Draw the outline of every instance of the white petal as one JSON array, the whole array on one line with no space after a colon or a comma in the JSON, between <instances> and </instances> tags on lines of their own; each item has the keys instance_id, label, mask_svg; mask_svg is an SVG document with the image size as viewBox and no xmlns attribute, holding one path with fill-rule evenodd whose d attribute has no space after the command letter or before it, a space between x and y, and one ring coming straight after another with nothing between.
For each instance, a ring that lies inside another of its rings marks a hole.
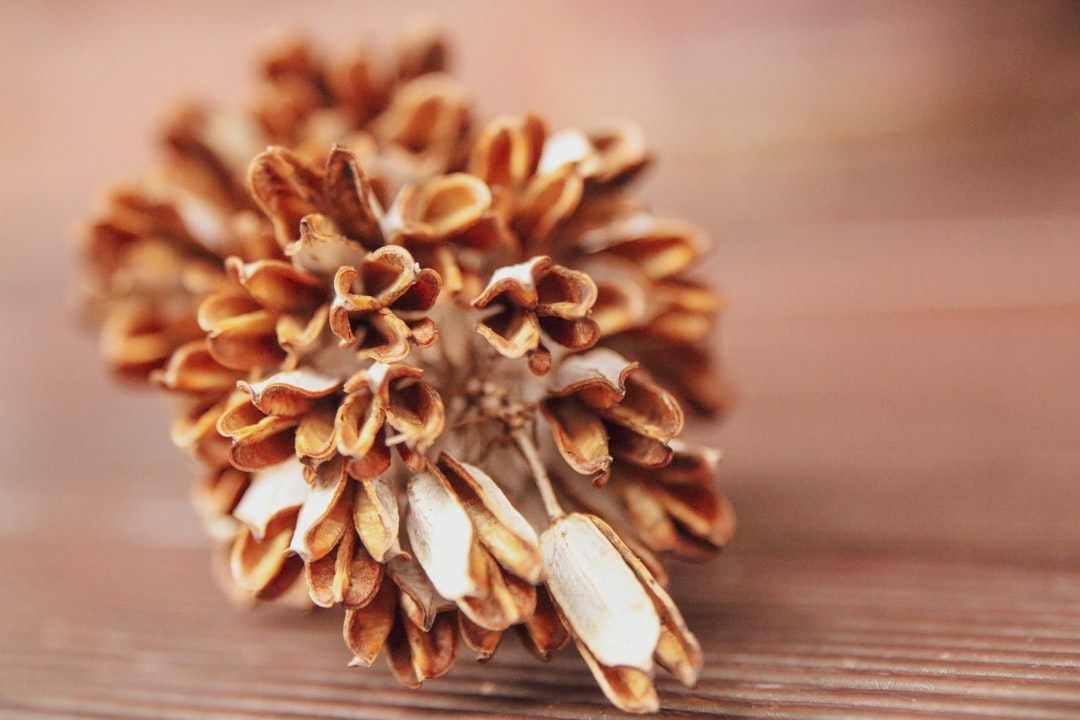
<instances>
[{"instance_id":1,"label":"white petal","mask_svg":"<svg viewBox=\"0 0 1080 720\"><path fill-rule=\"evenodd\" d=\"M501 526L538 555L539 551L539 541L535 529L510 501L497 483L480 468L461 462L462 467L470 474L482 491L481 500ZM537 566L537 572L524 578L535 585L539 580L540 568ZM498 550L492 550L494 555Z\"/></svg>"},{"instance_id":2,"label":"white petal","mask_svg":"<svg viewBox=\"0 0 1080 720\"><path fill-rule=\"evenodd\" d=\"M412 477L408 483L409 514L405 524L414 554L438 591L444 597L454 601L480 591L471 575L470 568L473 540L473 529L467 514L457 499L433 473L423 472Z\"/></svg>"},{"instance_id":3,"label":"white petal","mask_svg":"<svg viewBox=\"0 0 1080 720\"><path fill-rule=\"evenodd\" d=\"M555 133L548 137L544 145L536 174L543 175L554 171L567 164L581 162L590 156L593 152L593 147L587 136L579 130L568 129Z\"/></svg>"},{"instance_id":4,"label":"white petal","mask_svg":"<svg viewBox=\"0 0 1080 720\"><path fill-rule=\"evenodd\" d=\"M540 537L546 567L548 588L576 635L589 649L598 661L607 667L634 667L646 672L651 671L653 654L660 638L660 623L652 600L633 571L587 516L575 513L556 520Z\"/></svg>"},{"instance_id":5,"label":"white petal","mask_svg":"<svg viewBox=\"0 0 1080 720\"><path fill-rule=\"evenodd\" d=\"M310 489L304 477L304 467L295 456L285 461L254 474L250 485L233 512L234 516L249 526L255 539L261 541L271 520L282 511L300 506L307 500Z\"/></svg>"}]
</instances>

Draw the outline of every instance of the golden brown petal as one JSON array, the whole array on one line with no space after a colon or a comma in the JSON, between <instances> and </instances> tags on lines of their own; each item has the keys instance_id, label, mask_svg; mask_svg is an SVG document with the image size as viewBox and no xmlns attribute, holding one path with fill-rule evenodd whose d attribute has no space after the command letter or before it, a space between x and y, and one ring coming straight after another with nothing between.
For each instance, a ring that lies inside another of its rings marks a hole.
<instances>
[{"instance_id":1,"label":"golden brown petal","mask_svg":"<svg viewBox=\"0 0 1080 720\"><path fill-rule=\"evenodd\" d=\"M266 215L272 220L279 245L284 248L299 238L300 222L304 216L319 212L321 208L322 179L291 151L283 147L271 147L254 158L248 172L248 182L255 200Z\"/></svg>"},{"instance_id":2,"label":"golden brown petal","mask_svg":"<svg viewBox=\"0 0 1080 720\"><path fill-rule=\"evenodd\" d=\"M398 543L400 516L396 489L394 483L388 477L383 476L362 481L354 502L354 523L356 530L364 545L375 560L381 563L388 561L401 553Z\"/></svg>"},{"instance_id":3,"label":"golden brown petal","mask_svg":"<svg viewBox=\"0 0 1080 720\"><path fill-rule=\"evenodd\" d=\"M274 596L285 590L297 576L302 567L302 563L289 561L287 550L291 538L295 512L287 512L276 517L266 528L266 533L260 541L249 527L242 528L232 547L231 560L232 577L240 587L259 597Z\"/></svg>"},{"instance_id":4,"label":"golden brown petal","mask_svg":"<svg viewBox=\"0 0 1080 720\"><path fill-rule=\"evenodd\" d=\"M490 188L480 179L466 173L453 173L438 177L420 186L405 186L397 197L384 224L384 230L392 242L400 242L406 239L414 241L429 242L446 239L465 233L484 216L491 206L492 200Z\"/></svg>"},{"instance_id":5,"label":"golden brown petal","mask_svg":"<svg viewBox=\"0 0 1080 720\"><path fill-rule=\"evenodd\" d=\"M353 509L352 499L353 487L345 471L345 462L339 459L333 462L323 464L311 474L309 492L298 514L295 530L289 549L308 563L326 556L338 543L344 533L352 528L351 516Z\"/></svg>"},{"instance_id":6,"label":"golden brown petal","mask_svg":"<svg viewBox=\"0 0 1080 720\"><path fill-rule=\"evenodd\" d=\"M295 458L252 474L250 485L232 514L249 528L255 541L262 541L270 532L269 527L286 515L291 521L289 536L282 551L288 549L291 538L291 528L295 526L296 513L308 498L310 491L304 473L304 468Z\"/></svg>"},{"instance_id":7,"label":"golden brown petal","mask_svg":"<svg viewBox=\"0 0 1080 720\"><path fill-rule=\"evenodd\" d=\"M405 616L400 614L386 642L388 660L392 671L399 682L408 687L418 687L425 679L439 677L448 671L456 658L457 640L457 629L454 613L440 613L429 631L418 627Z\"/></svg>"},{"instance_id":8,"label":"golden brown petal","mask_svg":"<svg viewBox=\"0 0 1080 720\"><path fill-rule=\"evenodd\" d=\"M345 236L360 243L368 249L376 249L384 243L379 223L382 208L355 155L347 149L335 146L328 157L324 180L324 191L327 205L333 209L333 215Z\"/></svg>"},{"instance_id":9,"label":"golden brown petal","mask_svg":"<svg viewBox=\"0 0 1080 720\"><path fill-rule=\"evenodd\" d=\"M354 655L353 665L370 666L378 655L389 635L396 619L398 595L396 587L390 582L382 582L377 592L369 602L360 607L347 609L343 626L343 634L346 645Z\"/></svg>"},{"instance_id":10,"label":"golden brown petal","mask_svg":"<svg viewBox=\"0 0 1080 720\"><path fill-rule=\"evenodd\" d=\"M295 267L292 263L279 260L262 260L246 263L235 257L226 258L225 266L230 276L243 287L259 305L270 310L285 311L311 311L324 300L324 291L321 281L316 277Z\"/></svg>"},{"instance_id":11,"label":"golden brown petal","mask_svg":"<svg viewBox=\"0 0 1080 720\"><path fill-rule=\"evenodd\" d=\"M338 390L342 383L339 378L323 375L306 367L298 370L279 372L261 381L249 383L244 381L237 382L237 387L248 393L254 406L265 414L289 417L298 416L307 412L315 400L325 397Z\"/></svg>"},{"instance_id":12,"label":"golden brown petal","mask_svg":"<svg viewBox=\"0 0 1080 720\"><path fill-rule=\"evenodd\" d=\"M244 375L240 372L226 367L217 362L211 354L205 339L198 339L186 343L175 350L169 358L167 365L161 370L154 373L151 377L152 382L170 391L197 394L207 393L214 394L228 393Z\"/></svg>"},{"instance_id":13,"label":"golden brown petal","mask_svg":"<svg viewBox=\"0 0 1080 720\"><path fill-rule=\"evenodd\" d=\"M606 427L595 414L572 398L550 398L542 402L540 409L551 428L553 438L560 453L569 466L576 472L586 475L594 475L598 484L606 476L612 460Z\"/></svg>"},{"instance_id":14,"label":"golden brown petal","mask_svg":"<svg viewBox=\"0 0 1080 720\"><path fill-rule=\"evenodd\" d=\"M477 653L477 661L486 661L493 656L502 638L502 632L485 629L472 621L464 613L458 613L459 629L462 639L469 648Z\"/></svg>"},{"instance_id":15,"label":"golden brown petal","mask_svg":"<svg viewBox=\"0 0 1080 720\"><path fill-rule=\"evenodd\" d=\"M485 126L477 140L470 160L469 171L493 188L515 188L523 185L536 172L546 132L543 122L538 116L528 114L521 118L510 116L502 116L494 119Z\"/></svg>"}]
</instances>

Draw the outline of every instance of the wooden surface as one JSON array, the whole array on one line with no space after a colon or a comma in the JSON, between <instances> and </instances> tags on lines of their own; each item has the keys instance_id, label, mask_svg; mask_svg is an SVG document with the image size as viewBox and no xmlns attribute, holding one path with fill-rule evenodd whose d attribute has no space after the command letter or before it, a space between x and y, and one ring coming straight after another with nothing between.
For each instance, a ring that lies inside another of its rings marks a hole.
<instances>
[{"instance_id":1,"label":"wooden surface","mask_svg":"<svg viewBox=\"0 0 1080 720\"><path fill-rule=\"evenodd\" d=\"M1080 36L1080 17L1071 4L771 2L761 3L554 3L535 17L525 7L478 1L432 11L459 48L455 64L484 114L538 108L558 127L627 114L642 121L661 161L641 190L656 206L704 225L718 245L703 273L733 299L720 340L740 402L730 419L694 432L726 451L719 480L735 502L742 526L731 548L712 564L674 567L672 589L706 649L706 669L696 690L660 681L664 717L1080 717ZM462 658L450 675L414 692L398 687L384 667L349 669L336 615L233 608L215 588L202 529L186 503L189 466L170 445L160 399L115 387L103 375L91 335L78 330L72 229L104 182L136 175L153 161L153 127L173 100L192 93L226 101L243 92L253 50L270 29L295 23L339 46L356 31L385 38L419 7L322 2L302 15L291 3L229 4L44 3L0 6L0 45L6 106L0 114L0 209L7 248L0 269L0 568L0 718L616 717L571 649L541 666L509 639L487 666Z\"/></svg>"}]
</instances>

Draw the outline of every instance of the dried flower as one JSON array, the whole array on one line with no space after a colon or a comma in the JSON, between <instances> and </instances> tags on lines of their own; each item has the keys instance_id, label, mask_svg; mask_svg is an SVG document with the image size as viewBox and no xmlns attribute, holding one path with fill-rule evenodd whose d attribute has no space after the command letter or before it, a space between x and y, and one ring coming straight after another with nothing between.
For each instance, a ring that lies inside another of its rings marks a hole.
<instances>
[{"instance_id":1,"label":"dried flower","mask_svg":"<svg viewBox=\"0 0 1080 720\"><path fill-rule=\"evenodd\" d=\"M569 130L551 134L538 116L496 118L475 132L465 94L443 70L445 49L438 34L415 31L403 45L391 72L379 72L366 49L325 59L303 43L286 44L266 56L250 112L232 114L191 106L178 113L165 131L165 163L149 180L109 193L104 209L85 234L89 306L101 324L103 353L119 375L153 384L179 400L172 437L206 469L195 490L196 506L225 550L234 594L270 600L304 587L312 605L345 607L344 638L358 665L369 665L383 649L398 680L412 687L451 668L460 642L486 660L512 627L531 651L545 659L572 638L609 699L624 710L655 711L654 662L692 685L702 665L701 651L665 590L656 552L705 557L730 539L733 511L712 483L718 453L680 441L685 408L704 414L722 404L707 345L722 297L686 277L705 249L700 233L680 222L659 218L631 198L626 187L650 159L641 131L630 123L591 133Z\"/></svg>"}]
</instances>

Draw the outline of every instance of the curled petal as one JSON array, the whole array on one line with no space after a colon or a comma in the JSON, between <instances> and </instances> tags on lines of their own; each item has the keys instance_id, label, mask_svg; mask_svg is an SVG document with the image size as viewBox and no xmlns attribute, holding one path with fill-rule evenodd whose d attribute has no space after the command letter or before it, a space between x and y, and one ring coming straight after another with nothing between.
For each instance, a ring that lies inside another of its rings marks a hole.
<instances>
[{"instance_id":1,"label":"curled petal","mask_svg":"<svg viewBox=\"0 0 1080 720\"><path fill-rule=\"evenodd\" d=\"M373 600L381 587L385 566L374 560L359 541L350 524L341 537L334 551L319 559L306 563L305 571L310 597L315 604L322 607L330 607L339 602L348 609L362 608Z\"/></svg>"},{"instance_id":2,"label":"curled petal","mask_svg":"<svg viewBox=\"0 0 1080 720\"><path fill-rule=\"evenodd\" d=\"M659 709L659 700L650 673L633 667L611 666L599 661L586 643L575 637L575 642L580 653L606 697L617 707L625 712L636 713L656 713Z\"/></svg>"},{"instance_id":3,"label":"curled petal","mask_svg":"<svg viewBox=\"0 0 1080 720\"><path fill-rule=\"evenodd\" d=\"M585 317L596 300L597 288L592 279L584 273L568 269L560 265L552 265L539 277L536 287L537 296L536 305L537 314L543 316L552 316L565 319L580 319Z\"/></svg>"},{"instance_id":4,"label":"curled petal","mask_svg":"<svg viewBox=\"0 0 1080 720\"><path fill-rule=\"evenodd\" d=\"M502 632L490 630L484 628L470 620L464 613L458 613L459 629L462 639L468 647L476 653L478 661L485 661L491 658L494 654L502 637Z\"/></svg>"},{"instance_id":5,"label":"curled petal","mask_svg":"<svg viewBox=\"0 0 1080 720\"><path fill-rule=\"evenodd\" d=\"M590 411L575 400L568 398L549 398L541 404L540 409L551 428L554 441L562 457L575 472L586 475L595 475L598 483L605 477L612 461L607 431L603 423Z\"/></svg>"},{"instance_id":6,"label":"curled petal","mask_svg":"<svg viewBox=\"0 0 1080 720\"><path fill-rule=\"evenodd\" d=\"M521 358L540 344L540 325L535 313L512 309L508 309L486 318L476 325L476 331L483 337L504 357Z\"/></svg>"},{"instance_id":7,"label":"curled petal","mask_svg":"<svg viewBox=\"0 0 1080 720\"><path fill-rule=\"evenodd\" d=\"M271 147L253 159L248 171L248 182L255 200L273 223L279 244L284 247L298 239L301 219L307 215L319 212L321 208L322 180L319 175L306 166L296 154L284 147Z\"/></svg>"},{"instance_id":8,"label":"curled petal","mask_svg":"<svg viewBox=\"0 0 1080 720\"><path fill-rule=\"evenodd\" d=\"M548 384L552 394L557 397L565 397L576 394L592 408L600 409L612 407L625 397L627 379L637 367L637 363L630 362L616 352L606 348L599 348L586 353L576 354L565 358Z\"/></svg>"},{"instance_id":9,"label":"curled petal","mask_svg":"<svg viewBox=\"0 0 1080 720\"><path fill-rule=\"evenodd\" d=\"M509 304L524 308L535 308L539 298L537 284L539 278L543 276L552 265L551 259L546 256L536 256L524 262L499 268L492 275L486 288L471 302L474 308L483 309L500 297L505 295Z\"/></svg>"},{"instance_id":10,"label":"curled petal","mask_svg":"<svg viewBox=\"0 0 1080 720\"><path fill-rule=\"evenodd\" d=\"M522 186L536 172L546 133L543 121L536 116L529 114L522 118L503 116L494 119L485 126L476 142L470 162L469 172L481 179L491 188Z\"/></svg>"},{"instance_id":11,"label":"curled petal","mask_svg":"<svg viewBox=\"0 0 1080 720\"><path fill-rule=\"evenodd\" d=\"M492 198L488 185L475 176L463 173L455 173L438 177L418 187L408 186L402 190L390 212L401 225L393 230L396 241L407 238L414 241L427 242L449 238L467 231L470 227L479 222L491 206Z\"/></svg>"},{"instance_id":12,"label":"curled petal","mask_svg":"<svg viewBox=\"0 0 1080 720\"><path fill-rule=\"evenodd\" d=\"M277 373L261 381L252 383L241 381L236 385L250 395L252 404L265 414L281 416L297 416L307 412L315 400L329 395L341 387L341 379L325 375L311 369L301 369Z\"/></svg>"},{"instance_id":13,"label":"curled petal","mask_svg":"<svg viewBox=\"0 0 1080 720\"><path fill-rule=\"evenodd\" d=\"M365 247L342 235L337 225L328 216L317 214L303 216L300 222L299 239L284 248L285 255L290 258L295 266L307 272L323 276L332 276L340 267L347 266L357 267L362 263L367 251Z\"/></svg>"},{"instance_id":14,"label":"curled petal","mask_svg":"<svg viewBox=\"0 0 1080 720\"><path fill-rule=\"evenodd\" d=\"M226 367L217 362L210 352L205 338L186 343L175 350L170 357L166 367L152 375L152 380L160 386L172 391L190 393L226 393L235 387L237 380L243 377L241 372Z\"/></svg>"},{"instance_id":15,"label":"curled petal","mask_svg":"<svg viewBox=\"0 0 1080 720\"><path fill-rule=\"evenodd\" d=\"M423 452L427 450L443 432L446 416L444 405L438 393L431 384L420 382L415 382L397 389L391 393L389 406L386 412L386 422L398 432L397 436L388 440L392 445L402 441L408 448Z\"/></svg>"},{"instance_id":16,"label":"curled petal","mask_svg":"<svg viewBox=\"0 0 1080 720\"><path fill-rule=\"evenodd\" d=\"M536 597L534 611L528 619L519 626L519 636L524 646L534 655L544 661L550 660L557 651L566 645L570 638L569 633L561 619L546 587L542 585L536 587Z\"/></svg>"},{"instance_id":17,"label":"curled petal","mask_svg":"<svg viewBox=\"0 0 1080 720\"><path fill-rule=\"evenodd\" d=\"M242 286L260 306L277 311L298 310L310 310L317 306L323 299L324 292L322 282L316 277L295 267L292 263L279 260L262 260L246 263L235 257L229 257L225 264L230 276Z\"/></svg>"},{"instance_id":18,"label":"curled petal","mask_svg":"<svg viewBox=\"0 0 1080 720\"><path fill-rule=\"evenodd\" d=\"M392 671L399 682L408 687L418 687L425 679L439 677L448 671L456 658L457 640L457 629L454 613L440 613L431 628L426 630L415 625L406 617L400 614L387 640L387 657Z\"/></svg>"},{"instance_id":19,"label":"curled petal","mask_svg":"<svg viewBox=\"0 0 1080 720\"><path fill-rule=\"evenodd\" d=\"M670 463L674 453L666 443L656 438L641 434L621 425L610 423L606 424L611 451L614 456L644 468L656 468L665 466Z\"/></svg>"},{"instance_id":20,"label":"curled petal","mask_svg":"<svg viewBox=\"0 0 1080 720\"><path fill-rule=\"evenodd\" d=\"M386 417L385 406L369 392L351 392L345 398L338 409L335 421L335 433L338 452L346 456L360 458L364 456L370 451L377 440Z\"/></svg>"},{"instance_id":21,"label":"curled petal","mask_svg":"<svg viewBox=\"0 0 1080 720\"><path fill-rule=\"evenodd\" d=\"M429 577L416 560L405 555L401 555L387 562L387 571L401 591L400 603L403 610L408 618L419 627L425 630L430 629L439 613L454 607L454 603L438 593Z\"/></svg>"},{"instance_id":22,"label":"curled petal","mask_svg":"<svg viewBox=\"0 0 1080 720\"><path fill-rule=\"evenodd\" d=\"M625 395L618 403L599 411L603 417L646 436L660 440L670 440L680 433L683 427L684 418L682 410L676 399L656 382L642 368L637 368L625 377Z\"/></svg>"},{"instance_id":23,"label":"curled petal","mask_svg":"<svg viewBox=\"0 0 1080 720\"><path fill-rule=\"evenodd\" d=\"M328 157L324 179L324 192L328 205L334 209L334 216L346 236L361 243L368 248L376 248L384 243L377 219L382 211L374 192L354 154L347 149L335 146Z\"/></svg>"},{"instance_id":24,"label":"curled petal","mask_svg":"<svg viewBox=\"0 0 1080 720\"><path fill-rule=\"evenodd\" d=\"M538 176L529 184L520 200L520 205L513 219L512 227L527 247L537 247L541 240L548 237L559 223L570 216L580 203L584 192L584 184L579 176L569 167L563 167L553 172Z\"/></svg>"},{"instance_id":25,"label":"curled petal","mask_svg":"<svg viewBox=\"0 0 1080 720\"><path fill-rule=\"evenodd\" d=\"M701 257L705 243L699 232L689 225L676 221L659 219L644 213L636 213L618 221L587 231L581 235L578 241L581 248L587 252L601 252L633 262L649 279L656 280L672 277L687 270Z\"/></svg>"},{"instance_id":26,"label":"curled petal","mask_svg":"<svg viewBox=\"0 0 1080 720\"><path fill-rule=\"evenodd\" d=\"M296 429L295 444L296 455L304 463L314 467L332 458L337 452L335 426L336 411L332 405L325 403L318 403L309 408L300 419Z\"/></svg>"},{"instance_id":27,"label":"curled petal","mask_svg":"<svg viewBox=\"0 0 1080 720\"><path fill-rule=\"evenodd\" d=\"M690 484L695 485L712 483L717 465L721 458L721 452L713 448L693 446L678 439L674 439L669 443L674 452L671 463L664 468L658 475L659 480L667 485L679 485Z\"/></svg>"}]
</instances>

